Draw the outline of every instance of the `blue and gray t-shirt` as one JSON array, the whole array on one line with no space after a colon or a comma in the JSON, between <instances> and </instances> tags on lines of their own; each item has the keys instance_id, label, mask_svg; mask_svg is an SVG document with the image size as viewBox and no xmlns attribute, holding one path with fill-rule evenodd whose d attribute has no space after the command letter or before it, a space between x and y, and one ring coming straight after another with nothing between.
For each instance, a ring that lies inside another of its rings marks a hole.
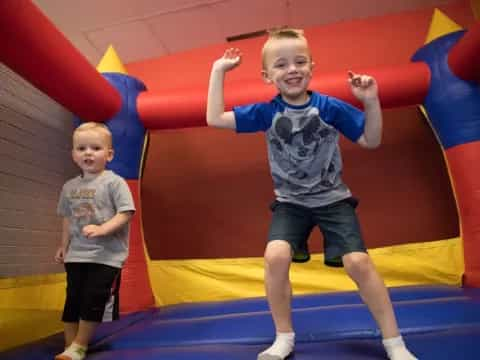
<instances>
[{"instance_id":1,"label":"blue and gray t-shirt","mask_svg":"<svg viewBox=\"0 0 480 360\"><path fill-rule=\"evenodd\" d=\"M309 101L304 105L296 106L286 103L279 94L270 102L234 107L237 132L248 132L265 131L268 149L270 168L273 180L275 194L278 201L294 203L309 207L324 206L351 196L349 189L341 180L342 162L338 141L340 132L355 143L363 133L365 121L364 113L352 106L338 99L311 91Z\"/></svg>"}]
</instances>

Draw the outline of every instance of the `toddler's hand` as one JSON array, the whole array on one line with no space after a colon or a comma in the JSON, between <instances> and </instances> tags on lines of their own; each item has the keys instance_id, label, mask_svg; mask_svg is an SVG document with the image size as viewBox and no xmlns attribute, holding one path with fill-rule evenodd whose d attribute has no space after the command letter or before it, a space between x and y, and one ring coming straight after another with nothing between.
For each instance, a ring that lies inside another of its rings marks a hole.
<instances>
[{"instance_id":1,"label":"toddler's hand","mask_svg":"<svg viewBox=\"0 0 480 360\"><path fill-rule=\"evenodd\" d=\"M83 227L82 232L82 233L85 237L90 238L101 236L105 235L104 234L101 226L99 225L87 225Z\"/></svg>"},{"instance_id":2,"label":"toddler's hand","mask_svg":"<svg viewBox=\"0 0 480 360\"><path fill-rule=\"evenodd\" d=\"M60 264L64 262L64 259L66 251L64 247L62 246L60 246L57 250L55 254L55 262Z\"/></svg>"},{"instance_id":3,"label":"toddler's hand","mask_svg":"<svg viewBox=\"0 0 480 360\"><path fill-rule=\"evenodd\" d=\"M230 48L228 49L227 49L222 57L214 62L213 68L216 70L220 70L225 72L233 69L241 63L242 55L241 51L237 48Z\"/></svg>"},{"instance_id":4,"label":"toddler's hand","mask_svg":"<svg viewBox=\"0 0 480 360\"><path fill-rule=\"evenodd\" d=\"M349 81L353 95L359 100L363 102L368 102L369 100L378 99L378 89L377 84L374 78L368 75L362 74L356 74L351 71L348 72L349 77L348 81Z\"/></svg>"}]
</instances>

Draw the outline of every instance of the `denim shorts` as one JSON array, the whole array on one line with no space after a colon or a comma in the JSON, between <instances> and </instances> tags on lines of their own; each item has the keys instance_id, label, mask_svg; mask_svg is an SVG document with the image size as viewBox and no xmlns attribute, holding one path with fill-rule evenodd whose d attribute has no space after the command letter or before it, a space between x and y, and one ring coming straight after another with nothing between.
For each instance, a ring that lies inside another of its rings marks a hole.
<instances>
[{"instance_id":1,"label":"denim shorts","mask_svg":"<svg viewBox=\"0 0 480 360\"><path fill-rule=\"evenodd\" d=\"M362 238L359 224L355 209L358 204L358 199L351 197L325 206L310 208L295 204L276 201L272 203L271 208L273 215L268 237L268 241L277 240L286 240L292 247L292 262L306 262L310 260L310 255L308 247L308 239L314 226L318 226L324 237L324 245L325 265L339 267L343 267L342 256L351 252L367 252Z\"/></svg>"}]
</instances>

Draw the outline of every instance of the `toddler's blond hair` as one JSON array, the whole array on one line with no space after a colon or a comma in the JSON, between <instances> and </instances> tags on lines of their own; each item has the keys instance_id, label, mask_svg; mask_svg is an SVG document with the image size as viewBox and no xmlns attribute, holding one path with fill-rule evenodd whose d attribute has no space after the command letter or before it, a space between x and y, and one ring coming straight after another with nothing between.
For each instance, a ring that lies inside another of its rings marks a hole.
<instances>
[{"instance_id":1,"label":"toddler's blond hair","mask_svg":"<svg viewBox=\"0 0 480 360\"><path fill-rule=\"evenodd\" d=\"M96 132L104 136L109 147L110 148L112 148L112 136L111 132L105 124L97 122L87 122L83 123L75 129L73 133L73 138L78 132L91 131Z\"/></svg>"}]
</instances>

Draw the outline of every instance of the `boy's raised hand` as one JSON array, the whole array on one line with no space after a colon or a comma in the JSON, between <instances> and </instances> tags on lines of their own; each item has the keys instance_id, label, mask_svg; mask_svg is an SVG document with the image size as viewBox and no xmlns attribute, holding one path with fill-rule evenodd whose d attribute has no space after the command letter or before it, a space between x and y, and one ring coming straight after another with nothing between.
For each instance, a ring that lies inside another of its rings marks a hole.
<instances>
[{"instance_id":1,"label":"boy's raised hand","mask_svg":"<svg viewBox=\"0 0 480 360\"><path fill-rule=\"evenodd\" d=\"M349 81L353 95L360 101L364 102L378 98L378 87L376 82L374 78L368 75L362 74L358 74L348 71Z\"/></svg>"},{"instance_id":2,"label":"boy's raised hand","mask_svg":"<svg viewBox=\"0 0 480 360\"><path fill-rule=\"evenodd\" d=\"M231 48L227 49L222 57L215 61L214 66L215 69L220 70L225 72L231 70L237 66L241 63L242 54L240 50L237 48Z\"/></svg>"}]
</instances>

